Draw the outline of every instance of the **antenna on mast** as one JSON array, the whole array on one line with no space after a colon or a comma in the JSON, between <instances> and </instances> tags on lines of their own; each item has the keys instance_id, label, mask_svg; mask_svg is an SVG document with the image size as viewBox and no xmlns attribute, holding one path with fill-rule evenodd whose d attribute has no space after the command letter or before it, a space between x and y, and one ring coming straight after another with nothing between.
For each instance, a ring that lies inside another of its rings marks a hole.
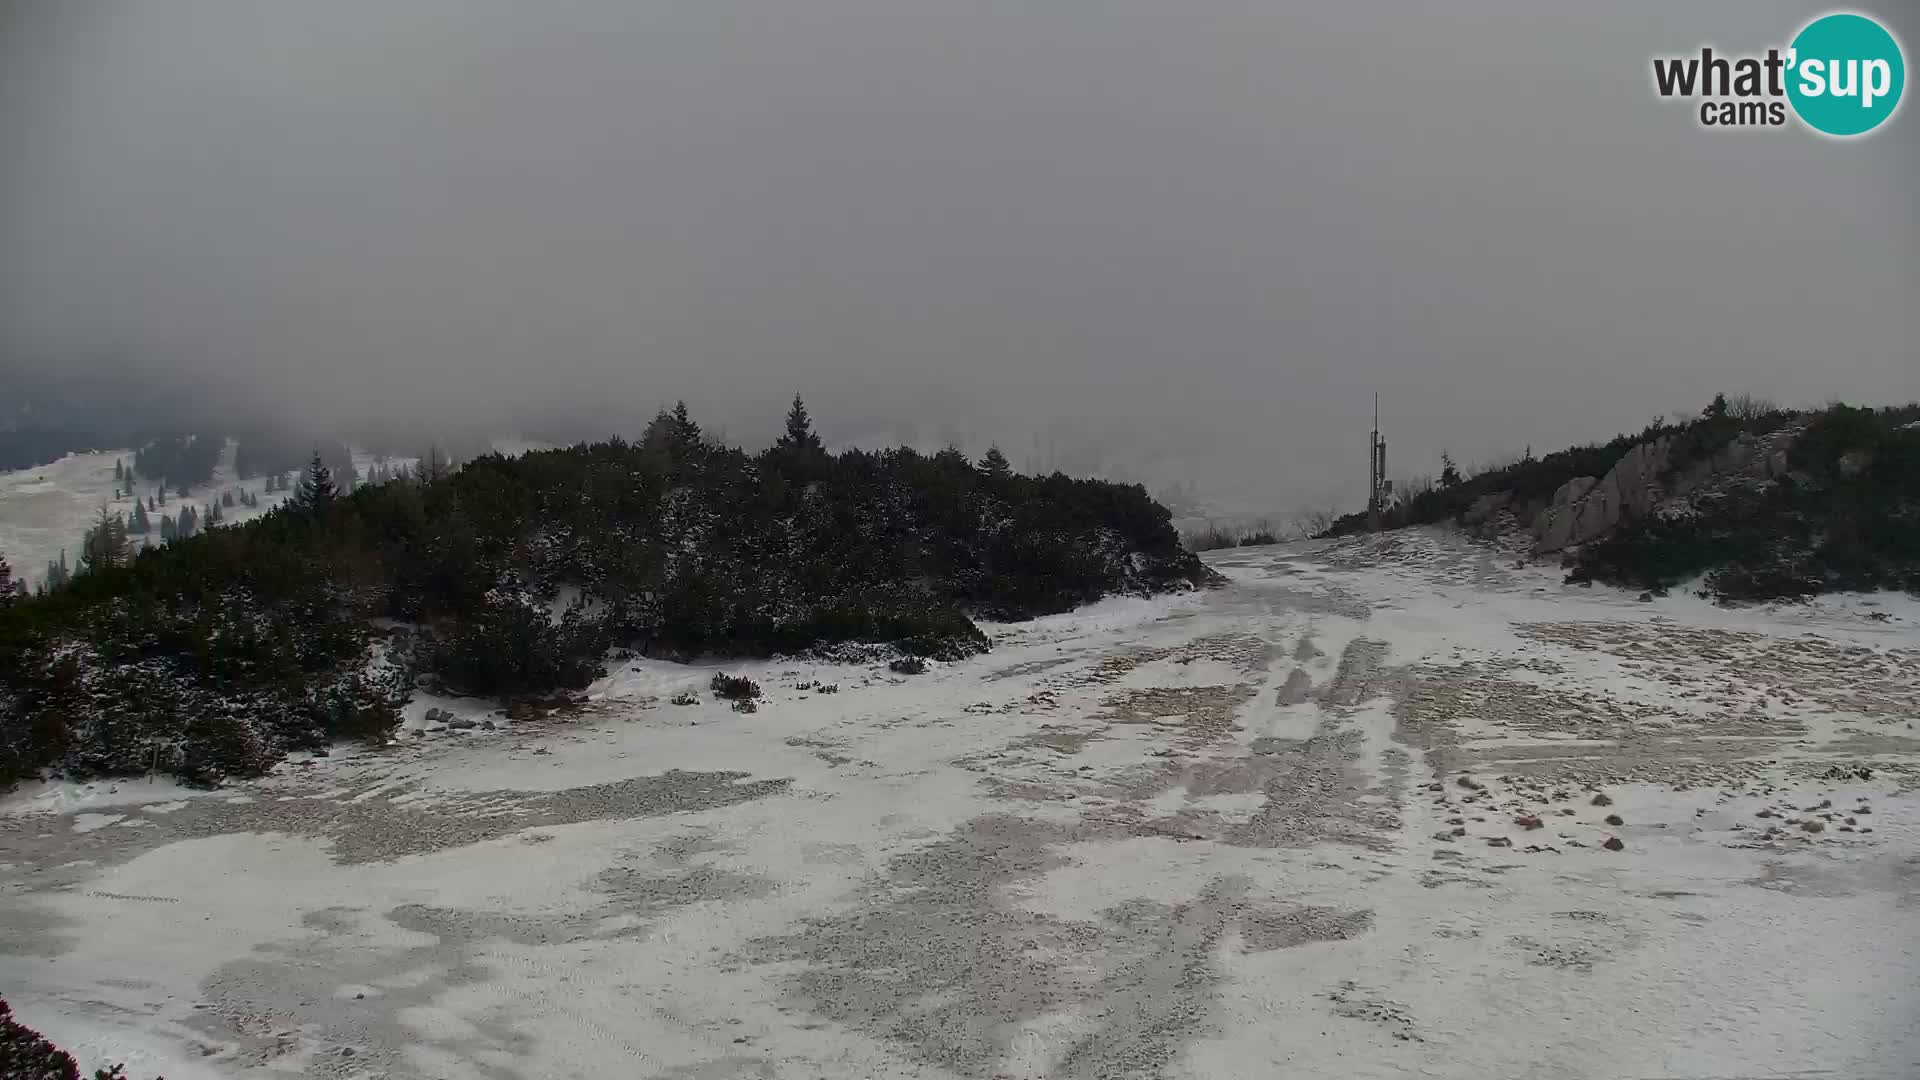
<instances>
[{"instance_id":1,"label":"antenna on mast","mask_svg":"<svg viewBox=\"0 0 1920 1080\"><path fill-rule=\"evenodd\" d=\"M1368 521L1370 531L1379 531L1389 497L1389 482L1386 477L1386 443L1379 430L1379 396L1377 391L1374 395L1374 423L1370 437L1369 456L1370 472L1368 492Z\"/></svg>"}]
</instances>

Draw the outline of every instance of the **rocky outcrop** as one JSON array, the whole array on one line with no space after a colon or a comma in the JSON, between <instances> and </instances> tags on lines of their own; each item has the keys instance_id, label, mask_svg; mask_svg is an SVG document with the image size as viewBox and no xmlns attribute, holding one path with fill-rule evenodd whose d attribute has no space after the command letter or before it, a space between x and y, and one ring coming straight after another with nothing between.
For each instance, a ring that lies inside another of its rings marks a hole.
<instances>
[{"instance_id":1,"label":"rocky outcrop","mask_svg":"<svg viewBox=\"0 0 1920 1080\"><path fill-rule=\"evenodd\" d=\"M1536 554L1555 552L1605 536L1627 518L1649 513L1662 496L1658 481L1669 465L1670 442L1665 436L1633 447L1602 478L1578 477L1558 488L1546 509L1533 522L1534 550Z\"/></svg>"},{"instance_id":2,"label":"rocky outcrop","mask_svg":"<svg viewBox=\"0 0 1920 1080\"><path fill-rule=\"evenodd\" d=\"M1608 536L1624 522L1655 512L1685 512L1691 496L1733 484L1771 483L1786 475L1789 469L1787 448L1799 428L1785 428L1760 437L1740 434L1711 456L1677 471L1671 468L1671 439L1665 436L1634 446L1602 478L1580 477L1564 484L1532 521L1533 550L1537 555L1561 551Z\"/></svg>"}]
</instances>

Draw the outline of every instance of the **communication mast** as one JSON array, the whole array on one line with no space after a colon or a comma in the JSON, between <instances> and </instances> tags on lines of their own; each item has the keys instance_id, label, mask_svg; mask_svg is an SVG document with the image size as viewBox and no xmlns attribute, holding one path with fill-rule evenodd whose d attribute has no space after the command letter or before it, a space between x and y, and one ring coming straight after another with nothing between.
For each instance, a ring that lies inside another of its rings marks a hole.
<instances>
[{"instance_id":1,"label":"communication mast","mask_svg":"<svg viewBox=\"0 0 1920 1080\"><path fill-rule=\"evenodd\" d=\"M1374 397L1374 420L1369 449L1370 475L1368 490L1368 521L1371 532L1381 529L1382 517L1390 498L1390 482L1387 478L1386 459L1386 443L1379 429L1378 408L1378 393Z\"/></svg>"}]
</instances>

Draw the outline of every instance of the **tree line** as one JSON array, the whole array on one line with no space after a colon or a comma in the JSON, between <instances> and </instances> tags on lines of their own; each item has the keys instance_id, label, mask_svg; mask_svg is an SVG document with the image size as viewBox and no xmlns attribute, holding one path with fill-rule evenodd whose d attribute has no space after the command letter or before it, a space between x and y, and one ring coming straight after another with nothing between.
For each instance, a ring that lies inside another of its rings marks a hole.
<instances>
[{"instance_id":1,"label":"tree line","mask_svg":"<svg viewBox=\"0 0 1920 1080\"><path fill-rule=\"evenodd\" d=\"M1137 485L1015 473L996 448L976 463L957 450L826 451L797 396L779 442L755 455L706 437L683 404L658 415L635 443L617 439L513 457L486 455L457 469L433 460L408 477L347 492L316 455L288 502L245 524L208 531L76 574L64 588L10 602L0 614L0 780L55 764L76 771L121 772L160 767L197 782L261 770L287 750L351 736L386 737L411 689L425 677L458 692L510 696L578 689L600 675L611 646L667 657L788 653L844 641L885 642L912 656L956 659L988 647L973 618L1017 619L1066 610L1112 592L1147 593L1201 585L1211 576L1178 542L1168 512Z\"/></svg>"}]
</instances>

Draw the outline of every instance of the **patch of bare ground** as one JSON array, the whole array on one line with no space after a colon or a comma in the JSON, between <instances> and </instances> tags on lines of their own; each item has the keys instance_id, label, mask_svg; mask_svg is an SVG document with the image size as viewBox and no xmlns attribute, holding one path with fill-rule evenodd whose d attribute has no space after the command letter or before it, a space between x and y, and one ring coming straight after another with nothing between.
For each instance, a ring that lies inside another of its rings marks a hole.
<instances>
[{"instance_id":1,"label":"patch of bare ground","mask_svg":"<svg viewBox=\"0 0 1920 1080\"><path fill-rule=\"evenodd\" d=\"M1018 887L1070 862L1069 844L1106 837L1100 829L989 815L969 822L949 835L891 860L885 870L862 885L853 904L843 911L808 919L794 932L757 939L728 962L791 967L781 978L786 997L812 1014L894 1044L910 1058L968 1077L992 1077L1029 1023L1068 1010L1088 1018L1078 1034L1063 1044L1047 1075L1063 1077L1159 1077L1190 1041L1204 1034L1221 978L1215 954L1221 942L1236 934L1248 949L1282 948L1361 935L1371 924L1371 913L1268 904L1251 898L1250 883L1236 876L1214 877L1190 901L1168 904L1134 898L1082 921L1021 908Z\"/></svg>"},{"instance_id":2,"label":"patch of bare ground","mask_svg":"<svg viewBox=\"0 0 1920 1080\"><path fill-rule=\"evenodd\" d=\"M1515 628L1522 637L1568 647L1608 653L1645 677L1680 689L1680 696L1731 705L1750 703L1755 696L1783 707L1810 705L1824 710L1885 719L1911 720L1920 706L1920 651L1864 646L1811 635L1790 638L1719 628L1609 622L1524 623Z\"/></svg>"},{"instance_id":3,"label":"patch of bare ground","mask_svg":"<svg viewBox=\"0 0 1920 1080\"><path fill-rule=\"evenodd\" d=\"M334 861L344 864L382 861L484 842L531 828L719 808L786 791L791 779L752 780L740 772L670 772L553 792L435 793L429 801L410 789L369 787L365 790L313 788L242 803L219 798L196 799L166 816L142 816L148 826L74 832L69 816L0 817L0 837L9 863L45 871L35 878L36 888L53 885L59 864L91 864L70 873L80 877L175 841L242 832L269 832L323 837L331 841Z\"/></svg>"},{"instance_id":4,"label":"patch of bare ground","mask_svg":"<svg viewBox=\"0 0 1920 1080\"><path fill-rule=\"evenodd\" d=\"M1183 745L1198 747L1227 738L1233 726L1235 710L1254 696L1254 687L1244 684L1228 686L1166 687L1124 690L1108 696L1100 712L1091 719L1112 724L1146 724L1177 729Z\"/></svg>"}]
</instances>

